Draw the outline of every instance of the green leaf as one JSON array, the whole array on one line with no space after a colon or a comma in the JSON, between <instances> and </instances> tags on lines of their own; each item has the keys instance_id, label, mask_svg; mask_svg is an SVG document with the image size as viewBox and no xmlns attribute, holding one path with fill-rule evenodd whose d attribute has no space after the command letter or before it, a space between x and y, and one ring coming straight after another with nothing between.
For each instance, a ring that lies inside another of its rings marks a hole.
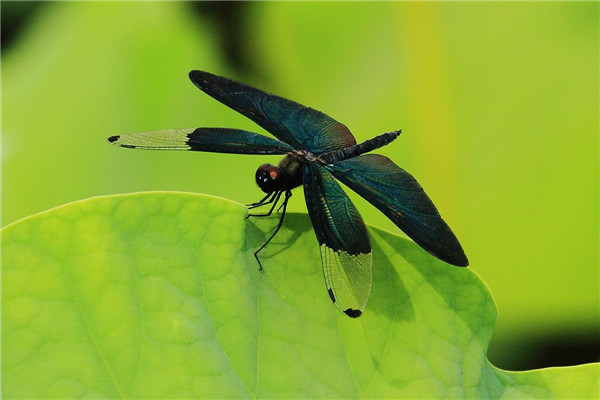
<instances>
[{"instance_id":1,"label":"green leaf","mask_svg":"<svg viewBox=\"0 0 600 400\"><path fill-rule=\"evenodd\" d=\"M464 397L503 398L598 398L598 364L522 372L501 371L490 365L485 356L496 318L496 309L489 290L471 270L451 267L431 257L412 242L378 229L370 229L374 253L373 290L364 315L355 321L340 313L330 301L324 285L316 239L306 214L290 214L279 234L262 255L264 271L260 272L252 254L278 222L276 218L246 219L247 211L242 205L214 197L181 193L158 192L94 198L66 205L16 222L2 230L2 390L5 398L141 397L180 398L216 397L231 398L323 398Z\"/></svg>"}]
</instances>

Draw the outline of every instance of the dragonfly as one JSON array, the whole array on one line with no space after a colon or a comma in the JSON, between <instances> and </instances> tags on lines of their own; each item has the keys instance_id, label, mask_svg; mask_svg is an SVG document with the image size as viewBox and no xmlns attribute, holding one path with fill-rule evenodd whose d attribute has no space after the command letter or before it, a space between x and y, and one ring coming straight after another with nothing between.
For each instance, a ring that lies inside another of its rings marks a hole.
<instances>
[{"instance_id":1,"label":"dragonfly","mask_svg":"<svg viewBox=\"0 0 600 400\"><path fill-rule=\"evenodd\" d=\"M293 189L302 186L308 212L319 246L326 287L329 296L337 308L349 317L356 318L364 312L372 287L372 251L367 228L359 212L337 181L341 182L377 208L415 242L432 255L454 266L468 266L468 260L458 240L416 179L385 156L377 154L366 154L392 142L401 134L401 130L384 133L358 144L347 127L324 113L282 97L257 89L240 82L199 70L188 73L192 83L211 97L245 116L273 135L277 139L240 129L203 127L199 128L160 130L111 136L107 139L111 144L127 148L165 150L179 150L258 155L285 155L278 165L260 164L255 174L256 183L265 194L259 201L247 205L250 210L269 205L268 212L261 214L248 213L249 217L270 216L281 201L277 212L281 212L278 223L272 234L254 254L261 270L262 266L259 254L275 236L282 226Z\"/></svg>"}]
</instances>

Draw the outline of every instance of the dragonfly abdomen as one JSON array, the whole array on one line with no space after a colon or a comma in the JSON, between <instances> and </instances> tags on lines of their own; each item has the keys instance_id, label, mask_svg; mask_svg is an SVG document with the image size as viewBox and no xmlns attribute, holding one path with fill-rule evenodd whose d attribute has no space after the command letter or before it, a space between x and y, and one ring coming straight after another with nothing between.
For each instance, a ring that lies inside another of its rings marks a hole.
<instances>
[{"instance_id":1,"label":"dragonfly abdomen","mask_svg":"<svg viewBox=\"0 0 600 400\"><path fill-rule=\"evenodd\" d=\"M343 160L355 157L361 154L369 152L384 146L390 143L398 137L402 133L402 129L397 131L389 132L382 134L358 144L342 149L319 155L318 159L325 164L334 164Z\"/></svg>"}]
</instances>

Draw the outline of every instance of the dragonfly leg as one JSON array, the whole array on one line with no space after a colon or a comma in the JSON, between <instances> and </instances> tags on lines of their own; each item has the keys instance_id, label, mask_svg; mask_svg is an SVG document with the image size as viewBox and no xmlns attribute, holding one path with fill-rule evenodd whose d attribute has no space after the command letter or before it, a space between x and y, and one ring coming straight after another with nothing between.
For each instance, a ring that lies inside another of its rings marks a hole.
<instances>
[{"instance_id":1,"label":"dragonfly leg","mask_svg":"<svg viewBox=\"0 0 600 400\"><path fill-rule=\"evenodd\" d=\"M279 201L280 198L283 193L283 191L278 191L280 192L275 192L276 194L273 199L269 201L269 203L273 202L273 204L268 213L264 214L248 214L247 218L252 217L266 217L271 215L274 209ZM286 200L287 198L287 193L286 195Z\"/></svg>"},{"instance_id":2,"label":"dragonfly leg","mask_svg":"<svg viewBox=\"0 0 600 400\"><path fill-rule=\"evenodd\" d=\"M275 194L274 192L268 194L263 198L260 201L248 204L245 205L249 208L253 208L264 205L269 203L265 201L269 198L269 197Z\"/></svg>"},{"instance_id":3,"label":"dragonfly leg","mask_svg":"<svg viewBox=\"0 0 600 400\"><path fill-rule=\"evenodd\" d=\"M259 249L255 253L254 251L254 255L259 265L259 270L262 270L262 264L257 254L264 249L272 239L273 239L280 229L283 223L286 211L288 201L292 194L289 190L285 192L285 197L282 205L283 209L279 222L275 230L271 235ZM274 207L270 210L272 211Z\"/></svg>"},{"instance_id":4,"label":"dragonfly leg","mask_svg":"<svg viewBox=\"0 0 600 400\"><path fill-rule=\"evenodd\" d=\"M292 192L287 190L286 195L284 202L277 210L278 213L282 208L282 207L286 205L288 200L292 195Z\"/></svg>"}]
</instances>

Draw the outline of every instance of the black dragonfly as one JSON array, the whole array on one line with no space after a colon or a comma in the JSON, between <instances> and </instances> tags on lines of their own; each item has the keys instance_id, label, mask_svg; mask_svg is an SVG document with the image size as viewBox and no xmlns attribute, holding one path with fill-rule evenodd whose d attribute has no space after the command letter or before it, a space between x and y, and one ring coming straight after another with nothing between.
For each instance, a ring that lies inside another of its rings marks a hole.
<instances>
[{"instance_id":1,"label":"black dragonfly","mask_svg":"<svg viewBox=\"0 0 600 400\"><path fill-rule=\"evenodd\" d=\"M194 70L189 73L190 80L200 89L217 100L252 120L279 140L243 130L223 128L171 129L111 136L108 142L125 148L203 151L225 153L260 154L286 154L278 165L262 164L254 175L258 185L266 195L260 201L248 205L250 209L270 205L267 214L250 214L250 216L270 216L282 198L280 219L275 231L254 254L262 270L258 254L271 241L282 225L288 201L294 188L303 185L307 209L319 244L326 286L331 299L340 310L351 317L359 317L364 310L371 291L372 273L371 247L367 229L358 211L338 183L337 179L359 194L382 212L421 247L434 256L454 266L468 266L468 260L458 240L416 180L386 157L378 154L365 154L390 143L401 134L400 130L382 134L358 144L349 129L324 113L289 100L251 87L239 82L205 72Z\"/></svg>"}]
</instances>

